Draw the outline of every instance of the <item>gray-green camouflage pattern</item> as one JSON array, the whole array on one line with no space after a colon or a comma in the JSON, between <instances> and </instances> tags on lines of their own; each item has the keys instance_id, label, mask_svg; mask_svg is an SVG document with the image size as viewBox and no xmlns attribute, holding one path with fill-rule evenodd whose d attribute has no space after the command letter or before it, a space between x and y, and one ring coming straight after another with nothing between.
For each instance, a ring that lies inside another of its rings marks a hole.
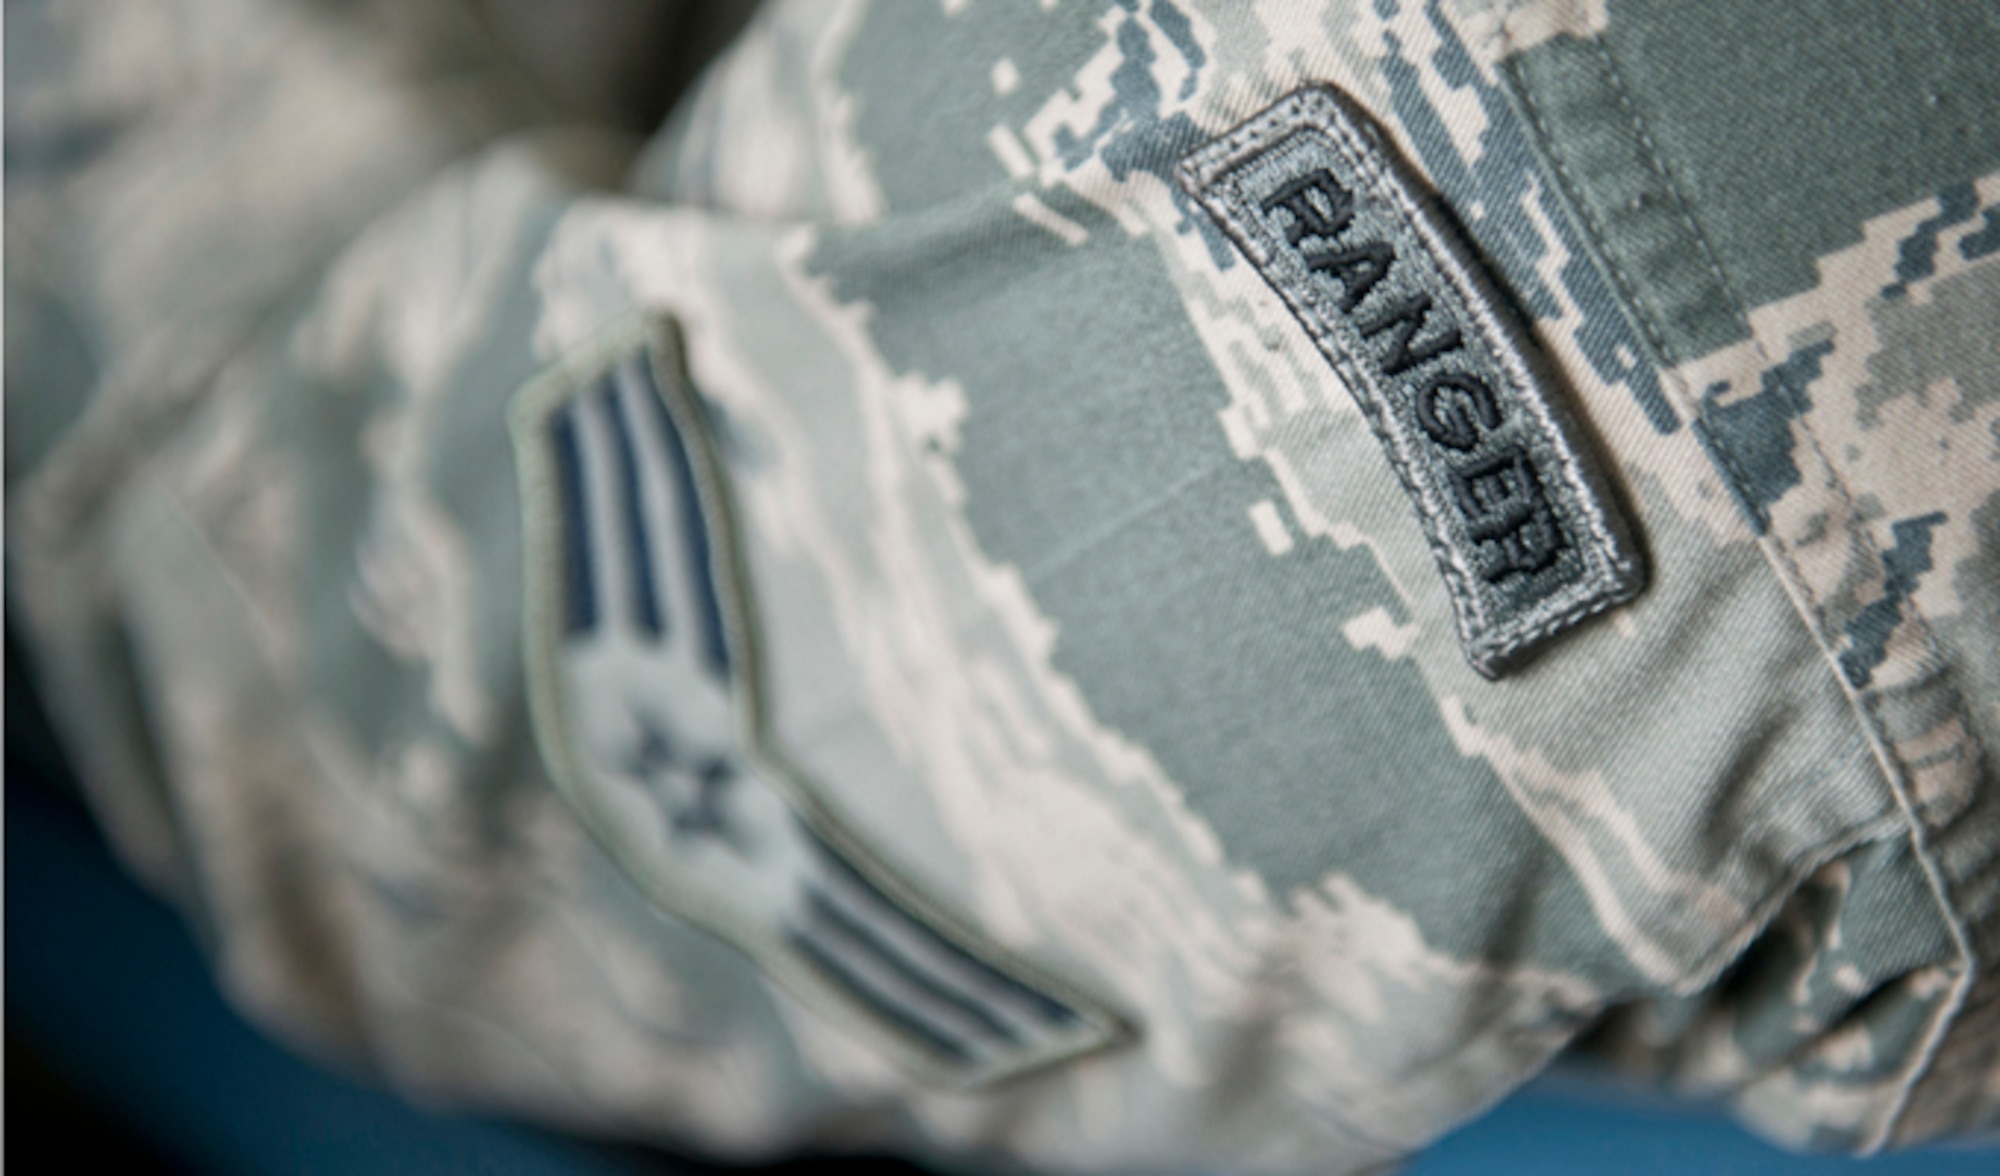
<instances>
[{"instance_id":1,"label":"gray-green camouflage pattern","mask_svg":"<svg viewBox=\"0 0 2000 1176\"><path fill-rule=\"evenodd\" d=\"M187 107L182 141L139 127L47 168L28 205L9 191L9 297L31 278L84 327L10 341L7 409L49 421L7 454L12 591L95 802L124 852L202 926L229 989L265 1021L424 1093L745 1155L817 1141L1061 1168L1361 1171L1411 1152L1500 1098L1583 1032L1621 1065L1733 1103L1777 1139L1855 1149L1995 1128L2000 1110L2000 550L2000 158L1927 158L1920 194L1790 205L1807 256L1752 256L1744 211L1681 175L1714 118L1619 63L1676 18L1663 4L1401 0L1353 2L774 3L639 157L626 195L588 194L615 150L587 136L495 136L534 123L495 81L451 136L298 98L385 170L286 174L286 190L176 189L129 238L110 235L142 160L270 157L230 121ZM1134 1042L972 1093L929 1088L849 1029L764 980L745 956L660 912L592 840L552 787L529 727L522 640L525 550L506 415L515 392L641 315L672 315L729 469L761 622L772 733L847 819L995 944L1101 995L1136 1027ZM1440 192L1548 352L1648 552L1650 588L1493 683L1467 666L1421 526L1360 412L1283 306L1171 180L1185 153L1305 84L1334 84L1369 110ZM304 53L401 41L302 6L182 0L175 21L258 12ZM38 102L84 101L118 63L81 54ZM1939 99L1986 129L2000 112L1975 86ZM295 253L222 230L256 212Z\"/></svg>"}]
</instances>

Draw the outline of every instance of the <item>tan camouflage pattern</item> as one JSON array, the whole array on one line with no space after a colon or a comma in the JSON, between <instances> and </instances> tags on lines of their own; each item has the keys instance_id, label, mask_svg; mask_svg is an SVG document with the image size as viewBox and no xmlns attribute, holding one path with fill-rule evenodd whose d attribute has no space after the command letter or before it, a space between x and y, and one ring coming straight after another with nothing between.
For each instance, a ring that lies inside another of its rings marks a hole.
<instances>
[{"instance_id":1,"label":"tan camouflage pattern","mask_svg":"<svg viewBox=\"0 0 2000 1176\"><path fill-rule=\"evenodd\" d=\"M592 132L549 133L510 95L504 59L426 59L427 33L275 2L185 0L135 15L52 4L46 17L75 50L35 85L9 78L8 125L143 102L165 111L20 181L10 175L8 279L84 322L95 367L68 386L43 333L9 343L8 413L49 413L46 447L8 451L10 600L99 814L128 860L202 927L231 995L289 1039L366 1064L411 1093L745 1157L816 1143L1074 1170L1366 1171L1410 1153L1496 1102L1577 1038L1681 1091L1724 1096L1757 1129L1791 1144L1862 1150L1992 1129L2000 1122L2000 760L2000 248L2000 174L1968 175L1976 211L1940 228L1937 199L1876 216L1801 295L1744 310L1746 343L1658 367L1500 84L1506 54L1610 27L1616 4L804 1L770 4L609 194L624 147ZM505 415L517 390L643 315L672 315L730 467L760 613L775 734L850 820L999 945L1103 994L1137 1029L1133 1043L972 1093L934 1089L645 899L563 805L528 731L522 652L523 538ZM1518 298L1646 544L1653 585L1496 683L1467 666L1422 530L1354 402L1249 265L1227 265L1168 175L1178 156L1303 84L1338 85L1376 116ZM1160 401L1118 406L1135 447L1200 457L1166 519L1223 517L1153 578L1115 544L1144 506L1060 551L1017 536L1070 535L1063 510L1033 517L1037 483L1123 467L1078 409L1010 410L986 347L1075 393L1116 380L1112 331L1160 357ZM1185 596L1213 658L1315 615L1324 626L1288 635L1306 680L1392 701L1327 713L1274 695L1238 729L1218 678L1161 712L1136 666L1178 638L1120 628ZM1334 761L1302 805L1264 769L1330 723L1366 762L1434 746L1436 774L1374 779ZM1777 453L1730 413L1787 363L1810 407L1781 418ZM967 299L985 308L982 346L925 326ZM1394 846L1401 871L1368 869L1318 829ZM200 96L116 89L193 70L217 79ZM1343 577L1295 608L1279 589L1304 567ZM1903 281L1904 243L1928 233L1931 270ZM1158 293L1128 319L1089 292ZM1205 743L1258 770L1198 772ZM1022 337L1040 311L1069 329Z\"/></svg>"}]
</instances>

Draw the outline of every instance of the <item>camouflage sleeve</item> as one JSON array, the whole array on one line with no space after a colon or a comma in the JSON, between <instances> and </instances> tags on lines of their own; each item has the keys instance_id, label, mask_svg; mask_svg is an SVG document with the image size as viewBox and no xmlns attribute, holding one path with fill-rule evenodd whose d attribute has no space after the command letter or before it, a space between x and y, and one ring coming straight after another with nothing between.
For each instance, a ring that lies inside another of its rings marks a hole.
<instances>
[{"instance_id":1,"label":"camouflage sleeve","mask_svg":"<svg viewBox=\"0 0 2000 1176\"><path fill-rule=\"evenodd\" d=\"M47 183L34 269L10 248L7 281L86 308L100 369L78 372L52 326L8 377L8 466L11 590L101 816L133 864L184 902L239 1002L302 1041L363 1060L410 1091L744 1157L815 1143L1074 1170L1372 1171L1487 1108L1575 1042L1686 1093L1727 1097L1750 1124L1788 1144L1862 1151L2000 1127L2000 499L2000 26L1978 6L1559 0L828 2L769 3L608 193L623 156L602 136L530 134L501 87L464 109L415 81L214 121Z\"/></svg>"}]
</instances>

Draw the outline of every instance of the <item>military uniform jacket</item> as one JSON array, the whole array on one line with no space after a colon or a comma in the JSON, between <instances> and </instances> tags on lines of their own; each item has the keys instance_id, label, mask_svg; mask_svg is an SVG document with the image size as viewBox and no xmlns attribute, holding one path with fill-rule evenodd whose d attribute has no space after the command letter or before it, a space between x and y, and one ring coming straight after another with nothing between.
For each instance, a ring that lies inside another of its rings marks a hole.
<instances>
[{"instance_id":1,"label":"military uniform jacket","mask_svg":"<svg viewBox=\"0 0 2000 1176\"><path fill-rule=\"evenodd\" d=\"M792 2L769 4L648 141L564 123L493 34L495 5L186 1L10 10L8 133L8 597L97 812L130 865L187 911L238 1004L297 1043L371 1066L408 1091L737 1156L846 1145L1061 1170L1362 1171L1408 1154L1498 1100L1574 1041L1798 1145L1864 1149L1994 1129L2000 1105L2000 21L1987 5L1540 0Z\"/></svg>"}]
</instances>

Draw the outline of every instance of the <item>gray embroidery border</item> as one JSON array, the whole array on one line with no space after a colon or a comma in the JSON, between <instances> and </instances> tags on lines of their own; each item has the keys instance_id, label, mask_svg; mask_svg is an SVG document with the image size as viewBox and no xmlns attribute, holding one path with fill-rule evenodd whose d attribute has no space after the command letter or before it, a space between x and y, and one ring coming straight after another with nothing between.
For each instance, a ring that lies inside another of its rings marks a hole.
<instances>
[{"instance_id":1,"label":"gray embroidery border","mask_svg":"<svg viewBox=\"0 0 2000 1176\"><path fill-rule=\"evenodd\" d=\"M1646 585L1646 566L1622 517L1611 508L1609 491L1585 452L1572 440L1576 427L1561 405L1562 390L1523 331L1502 309L1504 304L1469 247L1424 196L1425 186L1353 101L1330 87L1316 86L1294 92L1183 159L1176 172L1181 187L1209 213L1287 306L1355 396L1403 486L1415 502L1419 519L1452 601L1462 647L1473 668L1488 678L1498 677L1529 650L1573 624L1634 599ZM1497 622L1488 615L1463 552L1439 521L1452 509L1428 480L1415 477L1407 438L1390 422L1386 393L1372 373L1353 359L1328 322L1338 320L1311 286L1282 279L1259 234L1219 192L1236 171L1302 131L1317 132L1388 200L1406 229L1420 242L1458 300L1468 325L1493 356L1521 407L1533 416L1535 443L1546 452L1563 488L1565 515L1583 523L1591 541L1580 545L1586 574L1533 605Z\"/></svg>"},{"instance_id":2,"label":"gray embroidery border","mask_svg":"<svg viewBox=\"0 0 2000 1176\"><path fill-rule=\"evenodd\" d=\"M680 326L668 315L649 314L621 321L556 363L517 392L508 412L522 497L525 610L523 636L530 713L536 739L553 782L592 836L635 883L668 913L714 934L744 953L784 988L927 1082L954 1089L978 1089L1134 1039L1134 1024L1084 988L991 942L972 922L888 863L817 790L776 743L771 731L750 580L737 533L730 480L699 401L686 381ZM560 575L549 574L560 548L562 521L555 506L557 476L542 425L555 410L586 391L602 374L640 349L646 354L666 408L686 440L702 517L710 532L714 581L737 686L733 687L739 741L746 757L771 778L806 826L864 873L877 889L970 957L1073 1011L1079 1031L980 1067L953 1065L862 1005L838 995L776 943L744 926L733 911L686 893L627 847L610 812L598 803L575 756L558 666L565 589Z\"/></svg>"}]
</instances>

